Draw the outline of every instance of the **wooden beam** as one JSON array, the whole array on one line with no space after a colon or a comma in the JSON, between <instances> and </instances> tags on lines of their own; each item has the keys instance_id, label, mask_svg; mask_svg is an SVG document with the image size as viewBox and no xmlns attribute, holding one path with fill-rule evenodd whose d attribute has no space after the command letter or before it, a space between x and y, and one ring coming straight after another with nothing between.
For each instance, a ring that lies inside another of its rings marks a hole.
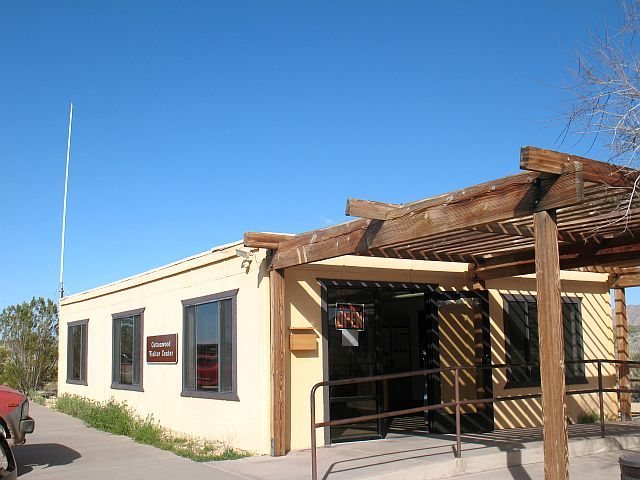
<instances>
[{"instance_id":1,"label":"wooden beam","mask_svg":"<svg viewBox=\"0 0 640 480\"><path fill-rule=\"evenodd\" d=\"M351 216L371 219L384 220L389 212L395 210L402 205L366 200L348 198L345 213L347 216Z\"/></svg>"},{"instance_id":2,"label":"wooden beam","mask_svg":"<svg viewBox=\"0 0 640 480\"><path fill-rule=\"evenodd\" d=\"M328 228L304 233L282 243L273 257L271 268L284 268L336 257L343 255L355 254L361 252L366 252L367 248L364 235L371 222L377 222L367 219L360 219Z\"/></svg>"},{"instance_id":3,"label":"wooden beam","mask_svg":"<svg viewBox=\"0 0 640 480\"><path fill-rule=\"evenodd\" d=\"M574 205L583 201L584 193L581 170L577 165L575 170L559 176L542 174L523 173L403 206L387 213L387 220L361 219L325 229L304 233L281 243L273 260L272 268L284 268L344 255L365 253L371 249L383 248L391 245L409 242L437 234L530 215L537 211Z\"/></svg>"},{"instance_id":4,"label":"wooden beam","mask_svg":"<svg viewBox=\"0 0 640 480\"><path fill-rule=\"evenodd\" d=\"M626 297L624 288L614 288L615 310L616 331L617 345L617 359L623 361L629 361L628 333L628 327L626 307ZM620 410L621 420L626 421L631 421L631 393L620 393L619 399L620 401ZM625 365L620 365L620 388L630 388L629 368Z\"/></svg>"},{"instance_id":5,"label":"wooden beam","mask_svg":"<svg viewBox=\"0 0 640 480\"><path fill-rule=\"evenodd\" d=\"M561 269L566 270L582 267L605 266L640 261L640 244L636 243L637 233L631 233L599 244L559 245ZM524 250L516 253L503 255L487 259L475 269L475 279L480 280L486 280L535 273L535 266L534 253L530 250Z\"/></svg>"},{"instance_id":6,"label":"wooden beam","mask_svg":"<svg viewBox=\"0 0 640 480\"><path fill-rule=\"evenodd\" d=\"M271 452L272 456L281 456L286 454L287 444L286 434L287 430L286 407L287 403L286 380L286 340L287 336L285 302L285 283L284 270L271 270L270 275L271 333L271 440L272 447Z\"/></svg>"},{"instance_id":7,"label":"wooden beam","mask_svg":"<svg viewBox=\"0 0 640 480\"><path fill-rule=\"evenodd\" d=\"M622 274L620 275L615 275L615 277L611 283L609 287L616 289L621 289L640 286L640 274Z\"/></svg>"},{"instance_id":8,"label":"wooden beam","mask_svg":"<svg viewBox=\"0 0 640 480\"><path fill-rule=\"evenodd\" d=\"M555 211L549 212L538 212L534 214L535 248L539 339L543 426L544 471L546 480L568 480L568 439L566 418L564 353L558 239Z\"/></svg>"},{"instance_id":9,"label":"wooden beam","mask_svg":"<svg viewBox=\"0 0 640 480\"><path fill-rule=\"evenodd\" d=\"M555 174L562 174L572 169L574 162L580 162L583 166L584 181L599 183L616 187L626 187L631 188L640 174L640 171L633 169L560 152L529 146L521 147L520 169Z\"/></svg>"},{"instance_id":10,"label":"wooden beam","mask_svg":"<svg viewBox=\"0 0 640 480\"><path fill-rule=\"evenodd\" d=\"M279 233L257 232L246 232L244 235L244 246L247 247L254 248L277 249L280 243L293 237L293 235Z\"/></svg>"},{"instance_id":11,"label":"wooden beam","mask_svg":"<svg viewBox=\"0 0 640 480\"><path fill-rule=\"evenodd\" d=\"M531 176L516 175L461 191L452 193L445 203L424 207L420 207L401 217L397 217L397 211L393 211L394 218L390 218L367 231L367 243L370 248L377 248L414 238L418 238L459 229L466 229L485 224L527 216L537 211L574 205L581 202L584 197L582 175L578 165L574 171L558 176L535 175Z\"/></svg>"},{"instance_id":12,"label":"wooden beam","mask_svg":"<svg viewBox=\"0 0 640 480\"><path fill-rule=\"evenodd\" d=\"M383 258L395 258L415 260L438 261L453 262L460 263L477 264L477 259L473 255L465 254L456 254L440 253L437 251L426 250L420 249L402 248L395 249L390 247L383 250L381 249L376 249L370 250L366 253L364 255Z\"/></svg>"},{"instance_id":13,"label":"wooden beam","mask_svg":"<svg viewBox=\"0 0 640 480\"><path fill-rule=\"evenodd\" d=\"M640 274L640 267L635 266L629 267L621 267L599 266L588 266L584 267L579 267L575 269L581 271L597 273L606 273L615 276L631 274L630 275L636 274Z\"/></svg>"},{"instance_id":14,"label":"wooden beam","mask_svg":"<svg viewBox=\"0 0 640 480\"><path fill-rule=\"evenodd\" d=\"M581 255L596 255L601 253L612 252L614 248L621 247L627 247L637 243L635 239L640 235L639 231L632 231L611 239L575 243L559 246L561 259ZM505 266L516 264L522 261L529 263L533 263L534 259L534 249L530 248L521 250L517 252L498 255L483 259L480 266L487 268ZM610 273L608 272L599 272L602 273Z\"/></svg>"},{"instance_id":15,"label":"wooden beam","mask_svg":"<svg viewBox=\"0 0 640 480\"><path fill-rule=\"evenodd\" d=\"M471 230L487 233L492 233L517 237L534 238L533 228L527 225L520 225L509 223L493 223L474 227ZM574 242L575 240L572 235L566 232L559 231L559 241L566 242Z\"/></svg>"},{"instance_id":16,"label":"wooden beam","mask_svg":"<svg viewBox=\"0 0 640 480\"><path fill-rule=\"evenodd\" d=\"M562 270L569 270L588 265L616 265L630 261L636 261L640 260L640 245L628 247L628 251L605 254L561 257L560 262L560 266ZM512 265L502 266L490 269L486 269L482 267L476 268L475 273L475 280L481 281L535 273L535 263L528 260Z\"/></svg>"}]
</instances>

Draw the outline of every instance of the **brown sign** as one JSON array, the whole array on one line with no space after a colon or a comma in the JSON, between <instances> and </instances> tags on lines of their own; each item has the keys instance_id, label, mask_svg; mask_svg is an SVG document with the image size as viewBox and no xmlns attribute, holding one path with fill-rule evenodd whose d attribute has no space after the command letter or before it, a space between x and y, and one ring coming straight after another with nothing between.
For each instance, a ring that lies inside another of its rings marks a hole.
<instances>
[{"instance_id":1,"label":"brown sign","mask_svg":"<svg viewBox=\"0 0 640 480\"><path fill-rule=\"evenodd\" d=\"M177 339L177 334L166 334L168 335L147 336L147 363L166 363L173 364L177 363L177 354L178 350Z\"/></svg>"},{"instance_id":2,"label":"brown sign","mask_svg":"<svg viewBox=\"0 0 640 480\"><path fill-rule=\"evenodd\" d=\"M341 330L345 329L364 330L365 326L364 309L364 304L350 304L338 303L336 306L336 312L335 325L336 329Z\"/></svg>"}]
</instances>

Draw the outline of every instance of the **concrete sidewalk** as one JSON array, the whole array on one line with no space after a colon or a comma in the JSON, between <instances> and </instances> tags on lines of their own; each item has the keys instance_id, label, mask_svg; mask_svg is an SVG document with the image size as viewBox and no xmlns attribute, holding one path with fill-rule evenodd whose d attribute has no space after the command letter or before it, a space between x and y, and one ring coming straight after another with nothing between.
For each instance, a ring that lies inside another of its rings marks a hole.
<instances>
[{"instance_id":1,"label":"concrete sidewalk","mask_svg":"<svg viewBox=\"0 0 640 480\"><path fill-rule=\"evenodd\" d=\"M238 479L243 477L212 468L209 464L197 463L156 448L138 444L126 437L109 434L85 426L79 420L38 405L31 404L31 415L36 421L36 429L34 434L28 436L26 444L14 448L19 477L28 480L44 479L53 480L79 480L104 479L123 480L127 479L154 480L175 477L196 480Z\"/></svg>"},{"instance_id":2,"label":"concrete sidewalk","mask_svg":"<svg viewBox=\"0 0 640 480\"><path fill-rule=\"evenodd\" d=\"M239 460L197 463L155 448L135 443L131 439L102 432L86 427L79 420L33 404L30 411L36 422L36 432L28 437L28 444L14 448L20 476L27 480L50 479L87 480L109 478L117 480L127 479L156 480L160 478L184 477L193 480L244 479L302 480L310 478L310 451L294 451L283 457L256 456ZM463 458L456 460L453 454L454 437L450 435L410 435L406 433L391 433L386 440L343 444L318 449L319 478L328 480L349 479L413 479L426 480L452 477L467 473L475 473L463 479L516 478L526 480L542 477L542 445L540 428L463 435ZM616 423L608 426L608 438L600 438L598 425L575 425L570 427L570 466L583 480L601 478L618 472L617 459L622 449L640 449L640 425Z\"/></svg>"}]
</instances>

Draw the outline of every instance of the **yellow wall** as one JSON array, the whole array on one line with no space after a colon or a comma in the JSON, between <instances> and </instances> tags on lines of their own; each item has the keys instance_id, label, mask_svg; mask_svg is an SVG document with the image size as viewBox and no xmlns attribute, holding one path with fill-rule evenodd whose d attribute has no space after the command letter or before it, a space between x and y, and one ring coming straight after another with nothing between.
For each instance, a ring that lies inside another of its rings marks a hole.
<instances>
[{"instance_id":1,"label":"yellow wall","mask_svg":"<svg viewBox=\"0 0 640 480\"><path fill-rule=\"evenodd\" d=\"M464 365L473 365L481 362L480 358L476 359L476 336L474 320L474 314L481 313L481 306L469 299L465 299L453 304L439 305L439 336L440 364L442 368ZM475 370L459 370L460 394L460 399L477 399L477 375L482 372ZM446 402L455 401L455 372L444 372L440 375L441 385L441 401ZM476 412L476 406L471 405L461 407L461 413ZM455 409L447 408L445 413L454 413Z\"/></svg>"},{"instance_id":2,"label":"yellow wall","mask_svg":"<svg viewBox=\"0 0 640 480\"><path fill-rule=\"evenodd\" d=\"M584 349L584 359L614 359L613 331L611 327L611 310L609 290L603 282L592 282L584 281L584 274L576 272L562 272L562 284L563 296L579 297L581 301ZM503 306L503 294L527 294L535 289L535 278L529 277L494 280L487 285L490 290L490 304L492 343L492 363L501 364L506 362L504 331ZM495 404L495 428L541 426L541 399L527 399ZM567 396L568 417L575 423L580 413L599 412L598 394L585 394L577 396ZM506 381L506 372L502 370L494 370L494 396L518 395L540 392L540 388L504 388ZM585 368L588 385L567 385L567 390L573 390L597 388L597 366L588 364ZM618 410L616 394L605 394L605 415L609 418L617 418ZM605 388L614 388L616 380L613 366L603 364L603 384Z\"/></svg>"},{"instance_id":3,"label":"yellow wall","mask_svg":"<svg viewBox=\"0 0 640 480\"><path fill-rule=\"evenodd\" d=\"M62 301L60 318L59 373L59 393L75 394L103 401L112 398L126 402L143 416L151 414L165 426L176 431L227 442L236 447L260 453L270 453L269 397L270 343L268 277L264 278L263 253L258 252L248 271L234 252L239 245L201 255L91 291L67 297ZM182 300L228 291L238 288L237 305L237 385L239 401L182 397L182 349L183 315ZM143 336L178 333L178 363L174 365L147 364L143 354L143 392L111 389L112 314L144 307ZM88 319L88 347L87 386L66 383L67 322Z\"/></svg>"},{"instance_id":4,"label":"yellow wall","mask_svg":"<svg viewBox=\"0 0 640 480\"><path fill-rule=\"evenodd\" d=\"M290 400L287 408L291 411L288 427L291 449L309 448L309 429L310 417L309 394L312 386L323 378L324 346L322 342L321 293L319 279L358 280L424 283L438 283L446 290L462 290L467 288L468 278L464 265L435 262L397 261L359 257L344 257L334 260L288 269L286 275L286 296L289 326L297 328L313 328L318 338L318 352L290 353L289 376ZM605 282L607 276L580 272L562 272L562 287L566 295L582 298L583 333L585 359L614 357L609 292ZM440 339L442 366L475 362L473 311L471 305L456 305L441 311ZM512 278L489 282L492 347L492 363L505 363L504 331L502 313L502 293L535 295L535 278L530 276ZM495 428L528 427L541 425L540 399L500 402L495 404ZM580 412L598 411L597 394L568 397L568 413L574 422ZM496 370L493 375L494 396L540 392L539 388L504 389L506 379L504 371ZM475 377L469 373L461 373L461 398L476 398ZM610 418L618 414L615 394L606 394L605 399L605 412ZM453 397L453 378L447 374L442 374L442 398ZM316 397L317 421L325 419L323 396L320 390ZM604 366L605 387L615 384L614 370L609 366ZM598 385L594 377L595 367L587 366L586 371L590 384L574 388L591 388ZM325 441L322 429L317 429L316 436L319 446ZM475 412L475 407L466 407L465 412ZM454 356L459 354L463 360L456 362Z\"/></svg>"},{"instance_id":5,"label":"yellow wall","mask_svg":"<svg viewBox=\"0 0 640 480\"><path fill-rule=\"evenodd\" d=\"M127 402L143 416L151 414L164 425L177 431L228 442L237 447L260 453L270 452L270 328L269 289L264 250L257 251L249 269L234 253L239 244L233 244L93 290L65 298L62 302L60 320L59 391L102 400L113 398ZM149 365L143 362L143 392L111 389L112 314L144 307L144 336L177 333L181 343L183 315L181 300L217 293L239 288L237 300L237 381L239 401L232 401L181 397L182 375L182 352L178 351L178 365ZM321 291L318 279L354 280L421 283L435 283L447 290L465 290L471 282L465 264L459 264L359 257L342 257L286 270L285 281L287 325L293 329L313 329L317 338L317 351L288 353L287 372L288 392L288 449L308 448L310 444L310 416L309 393L315 383L323 380L326 361L322 332ZM608 291L601 274L563 272L563 288L571 295L581 297L586 358L613 358L613 339ZM458 304L441 309L441 362L443 366L464 363L475 363L473 311L470 305ZM492 347L492 362L505 362L502 310L502 293L531 293L535 288L535 279L520 277L489 282ZM88 386L66 384L66 323L88 318ZM495 408L496 427L532 426L540 423L540 400L498 403ZM597 396L570 398L569 413L574 419L581 410L597 410ZM524 393L532 389L504 390L504 371L494 374L494 395ZM474 376L463 374L463 396L475 398ZM323 393L319 391L316 402L319 421L325 418ZM615 395L607 395L607 414L617 414ZM452 394L450 381L443 377L443 397ZM607 368L605 385L613 384L613 369ZM324 433L317 430L317 443L324 444ZM590 384L594 386L593 369L588 369Z\"/></svg>"}]
</instances>

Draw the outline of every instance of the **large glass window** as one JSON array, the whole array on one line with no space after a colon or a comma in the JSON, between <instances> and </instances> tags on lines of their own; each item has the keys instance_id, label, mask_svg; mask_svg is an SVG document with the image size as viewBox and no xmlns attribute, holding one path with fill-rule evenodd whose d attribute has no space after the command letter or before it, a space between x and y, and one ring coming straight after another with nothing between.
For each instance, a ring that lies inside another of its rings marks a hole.
<instances>
[{"instance_id":1,"label":"large glass window","mask_svg":"<svg viewBox=\"0 0 640 480\"><path fill-rule=\"evenodd\" d=\"M505 299L505 308L504 323L507 364L514 364L507 371L508 387L540 386L540 373L539 366L540 358L537 303L535 297L511 297ZM563 314L565 370L567 383L577 383L585 381L585 370L584 363L578 363L584 359L581 308L580 300L576 298L563 298L562 310Z\"/></svg>"},{"instance_id":2,"label":"large glass window","mask_svg":"<svg viewBox=\"0 0 640 480\"><path fill-rule=\"evenodd\" d=\"M188 395L229 394L234 392L234 358L233 345L234 311L235 297L222 295L202 299L184 303L183 394Z\"/></svg>"},{"instance_id":3,"label":"large glass window","mask_svg":"<svg viewBox=\"0 0 640 480\"><path fill-rule=\"evenodd\" d=\"M119 388L140 389L142 384L141 379L142 349L142 312L139 312L115 316L113 317L113 353L112 388Z\"/></svg>"},{"instance_id":4,"label":"large glass window","mask_svg":"<svg viewBox=\"0 0 640 480\"><path fill-rule=\"evenodd\" d=\"M88 323L85 319L84 321L74 322L68 324L67 347L67 383L77 383L86 384L87 378L86 374L87 360L87 329Z\"/></svg>"}]
</instances>

